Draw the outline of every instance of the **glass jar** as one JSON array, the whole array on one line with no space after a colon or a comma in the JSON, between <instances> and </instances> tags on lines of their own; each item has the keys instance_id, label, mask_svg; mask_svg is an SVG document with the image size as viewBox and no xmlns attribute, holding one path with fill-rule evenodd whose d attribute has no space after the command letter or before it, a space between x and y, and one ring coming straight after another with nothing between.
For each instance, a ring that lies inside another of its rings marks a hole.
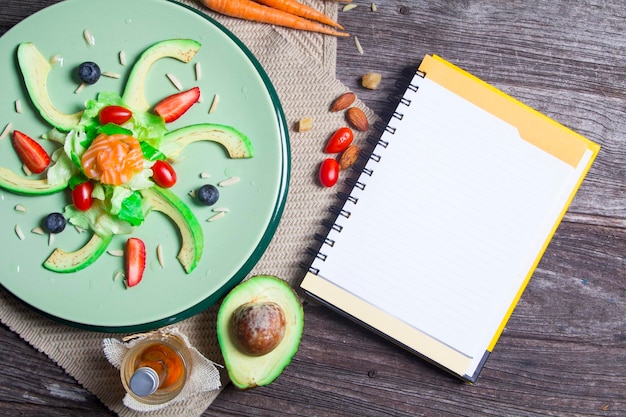
<instances>
[{"instance_id":1,"label":"glass jar","mask_svg":"<svg viewBox=\"0 0 626 417\"><path fill-rule=\"evenodd\" d=\"M169 334L157 333L137 343L126 353L121 366L121 377L122 383L127 392L138 401L148 404L161 404L171 400L181 392L190 374L191 368L191 355L183 340L177 336Z\"/></svg>"}]
</instances>

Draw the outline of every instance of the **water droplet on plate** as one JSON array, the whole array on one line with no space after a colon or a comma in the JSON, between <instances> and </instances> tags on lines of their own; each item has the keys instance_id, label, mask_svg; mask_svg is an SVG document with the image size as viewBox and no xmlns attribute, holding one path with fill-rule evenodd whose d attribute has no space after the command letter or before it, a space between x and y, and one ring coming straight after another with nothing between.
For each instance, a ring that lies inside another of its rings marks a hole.
<instances>
[{"instance_id":1,"label":"water droplet on plate","mask_svg":"<svg viewBox=\"0 0 626 417\"><path fill-rule=\"evenodd\" d=\"M224 171L224 175L227 177L231 177L236 176L236 171L235 169L231 167L226 167Z\"/></svg>"},{"instance_id":2,"label":"water droplet on plate","mask_svg":"<svg viewBox=\"0 0 626 417\"><path fill-rule=\"evenodd\" d=\"M159 262L158 260L154 260L150 262L150 269L153 270L162 270L163 268Z\"/></svg>"},{"instance_id":3,"label":"water droplet on plate","mask_svg":"<svg viewBox=\"0 0 626 417\"><path fill-rule=\"evenodd\" d=\"M50 60L51 65L55 68L62 68L64 64L64 59L61 55L57 54L55 54Z\"/></svg>"}]
</instances>

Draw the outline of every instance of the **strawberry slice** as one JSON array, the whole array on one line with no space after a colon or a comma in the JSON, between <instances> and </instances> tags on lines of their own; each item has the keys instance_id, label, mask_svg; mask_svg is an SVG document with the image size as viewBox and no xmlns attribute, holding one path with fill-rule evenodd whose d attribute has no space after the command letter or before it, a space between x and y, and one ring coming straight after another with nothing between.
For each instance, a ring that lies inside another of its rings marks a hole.
<instances>
[{"instance_id":1,"label":"strawberry slice","mask_svg":"<svg viewBox=\"0 0 626 417\"><path fill-rule=\"evenodd\" d=\"M41 145L27 135L15 129L12 136L12 144L20 159L32 173L40 174L50 165L50 157Z\"/></svg>"},{"instance_id":2,"label":"strawberry slice","mask_svg":"<svg viewBox=\"0 0 626 417\"><path fill-rule=\"evenodd\" d=\"M140 283L145 269L146 261L146 251L144 242L138 238L128 238L126 245L125 257L126 283L127 287L132 287Z\"/></svg>"},{"instance_id":3,"label":"strawberry slice","mask_svg":"<svg viewBox=\"0 0 626 417\"><path fill-rule=\"evenodd\" d=\"M168 123L176 120L180 117L194 104L200 99L200 91L199 87L193 87L195 88L175 94L165 98L158 103L154 108L155 113L163 117L164 121Z\"/></svg>"}]
</instances>

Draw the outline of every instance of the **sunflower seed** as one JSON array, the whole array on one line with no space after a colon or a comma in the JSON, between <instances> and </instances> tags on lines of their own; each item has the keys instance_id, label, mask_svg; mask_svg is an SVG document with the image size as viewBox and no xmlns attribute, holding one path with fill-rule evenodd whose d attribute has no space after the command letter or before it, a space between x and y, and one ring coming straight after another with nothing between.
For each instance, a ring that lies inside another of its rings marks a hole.
<instances>
[{"instance_id":1,"label":"sunflower seed","mask_svg":"<svg viewBox=\"0 0 626 417\"><path fill-rule=\"evenodd\" d=\"M357 36L354 36L354 40L355 44L357 50L360 55L363 55L364 52L360 42Z\"/></svg>"},{"instance_id":2,"label":"sunflower seed","mask_svg":"<svg viewBox=\"0 0 626 417\"><path fill-rule=\"evenodd\" d=\"M15 225L15 232L18 237L20 240L24 240L25 238L25 237L19 225Z\"/></svg>"},{"instance_id":3,"label":"sunflower seed","mask_svg":"<svg viewBox=\"0 0 626 417\"><path fill-rule=\"evenodd\" d=\"M8 123L0 135L0 140L5 138L9 133L13 126L12 123Z\"/></svg>"},{"instance_id":4,"label":"sunflower seed","mask_svg":"<svg viewBox=\"0 0 626 417\"><path fill-rule=\"evenodd\" d=\"M86 83L81 83L76 89L74 92L74 94L78 94L86 87Z\"/></svg>"},{"instance_id":5,"label":"sunflower seed","mask_svg":"<svg viewBox=\"0 0 626 417\"><path fill-rule=\"evenodd\" d=\"M102 71L102 76L108 77L111 78L117 79L121 78L121 76L120 74L108 71L104 71L103 73Z\"/></svg>"},{"instance_id":6,"label":"sunflower seed","mask_svg":"<svg viewBox=\"0 0 626 417\"><path fill-rule=\"evenodd\" d=\"M162 250L162 246L159 244L156 249L157 253L157 258L159 263L162 268L164 268L164 262Z\"/></svg>"},{"instance_id":7,"label":"sunflower seed","mask_svg":"<svg viewBox=\"0 0 626 417\"><path fill-rule=\"evenodd\" d=\"M219 212L213 216L207 219L208 222L213 222L218 220L225 216L226 212L222 211L223 212Z\"/></svg>"},{"instance_id":8,"label":"sunflower seed","mask_svg":"<svg viewBox=\"0 0 626 417\"><path fill-rule=\"evenodd\" d=\"M171 73L167 73L166 75L167 77L174 86L174 87L180 91L184 90L183 89L181 82L172 74Z\"/></svg>"},{"instance_id":9,"label":"sunflower seed","mask_svg":"<svg viewBox=\"0 0 626 417\"><path fill-rule=\"evenodd\" d=\"M218 183L218 186L222 187L226 187L234 185L240 182L240 178L236 176L232 176L234 177L231 177Z\"/></svg>"},{"instance_id":10,"label":"sunflower seed","mask_svg":"<svg viewBox=\"0 0 626 417\"><path fill-rule=\"evenodd\" d=\"M83 30L83 34L84 38L88 45L92 46L95 45L95 39L88 29Z\"/></svg>"},{"instance_id":11,"label":"sunflower seed","mask_svg":"<svg viewBox=\"0 0 626 417\"><path fill-rule=\"evenodd\" d=\"M195 73L196 81L198 81L201 79L202 73L201 69L201 65L200 63L196 63L195 66Z\"/></svg>"},{"instance_id":12,"label":"sunflower seed","mask_svg":"<svg viewBox=\"0 0 626 417\"><path fill-rule=\"evenodd\" d=\"M213 98L213 100L209 109L208 113L211 114L216 110L219 103L220 97L218 94L215 94Z\"/></svg>"}]
</instances>

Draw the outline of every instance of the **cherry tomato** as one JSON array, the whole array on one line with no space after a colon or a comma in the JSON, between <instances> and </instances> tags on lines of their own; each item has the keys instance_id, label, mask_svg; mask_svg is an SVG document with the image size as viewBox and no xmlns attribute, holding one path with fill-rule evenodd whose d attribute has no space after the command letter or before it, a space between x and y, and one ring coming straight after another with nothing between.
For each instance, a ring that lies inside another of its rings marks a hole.
<instances>
[{"instance_id":1,"label":"cherry tomato","mask_svg":"<svg viewBox=\"0 0 626 417\"><path fill-rule=\"evenodd\" d=\"M177 177L175 171L172 166L168 163L161 160L157 160L152 167L153 174L152 178L155 183L161 187L165 188L169 188L173 186L176 182Z\"/></svg>"},{"instance_id":2,"label":"cherry tomato","mask_svg":"<svg viewBox=\"0 0 626 417\"><path fill-rule=\"evenodd\" d=\"M340 170L338 161L333 158L326 158L320 166L319 176L319 180L322 185L326 187L332 187L337 183L339 175Z\"/></svg>"},{"instance_id":3,"label":"cherry tomato","mask_svg":"<svg viewBox=\"0 0 626 417\"><path fill-rule=\"evenodd\" d=\"M93 184L89 181L87 181L76 185L72 191L72 201L74 205L78 210L85 211L89 209L92 205L93 201L92 194L93 188Z\"/></svg>"},{"instance_id":4,"label":"cherry tomato","mask_svg":"<svg viewBox=\"0 0 626 417\"><path fill-rule=\"evenodd\" d=\"M121 125L128 121L132 116L132 112L128 109L121 106L111 105L105 107L100 110L99 115L99 120L102 125L107 125L105 124L112 123L117 125Z\"/></svg>"},{"instance_id":5,"label":"cherry tomato","mask_svg":"<svg viewBox=\"0 0 626 417\"><path fill-rule=\"evenodd\" d=\"M354 138L354 134L352 130L348 127L341 127L330 137L328 141L324 151L327 153L339 153L345 150L352 142Z\"/></svg>"}]
</instances>

